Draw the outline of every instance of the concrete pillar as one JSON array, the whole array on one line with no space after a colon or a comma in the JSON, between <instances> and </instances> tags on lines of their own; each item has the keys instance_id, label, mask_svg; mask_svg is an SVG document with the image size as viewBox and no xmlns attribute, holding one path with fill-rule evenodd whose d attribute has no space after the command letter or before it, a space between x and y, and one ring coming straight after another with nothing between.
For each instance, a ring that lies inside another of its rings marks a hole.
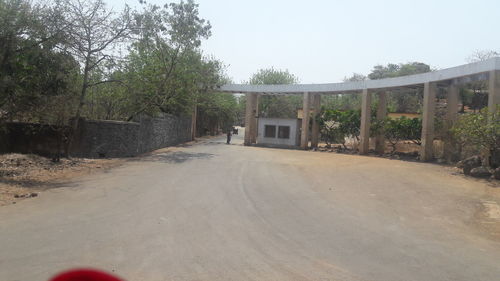
<instances>
[{"instance_id":1,"label":"concrete pillar","mask_svg":"<svg viewBox=\"0 0 500 281\"><path fill-rule=\"evenodd\" d=\"M309 123L310 111L309 113L310 107L310 102L309 93L304 91L303 96L303 116L302 121L301 138L301 142L300 144L302 149L306 150L308 148L309 136Z\"/></svg>"},{"instance_id":2,"label":"concrete pillar","mask_svg":"<svg viewBox=\"0 0 500 281\"><path fill-rule=\"evenodd\" d=\"M452 84L448 87L447 94L447 110L445 120L445 129L447 132L451 129L455 122L457 118L459 93L459 89L456 84ZM455 160L453 156L456 149L456 146L452 139L451 134L447 133L447 137L445 138L444 147L444 158L449 162Z\"/></svg>"},{"instance_id":3,"label":"concrete pillar","mask_svg":"<svg viewBox=\"0 0 500 281\"><path fill-rule=\"evenodd\" d=\"M254 131L255 121L254 123L255 115L255 111L254 113L256 98L255 99L256 95L255 93L247 93L246 96L246 101L245 122L245 126L244 145L251 145L253 139L252 134Z\"/></svg>"},{"instance_id":4,"label":"concrete pillar","mask_svg":"<svg viewBox=\"0 0 500 281\"><path fill-rule=\"evenodd\" d=\"M378 93L378 97L377 120L381 121L385 119L387 115L387 93L385 92L380 92ZM375 149L378 154L383 154L385 151L385 139L384 135L383 128L382 128L376 137L375 144Z\"/></svg>"},{"instance_id":5,"label":"concrete pillar","mask_svg":"<svg viewBox=\"0 0 500 281\"><path fill-rule=\"evenodd\" d=\"M488 89L488 109L490 113L495 112L497 108L500 103L500 71L496 70L489 72ZM491 155L491 151L483 151L485 161L484 161L483 165L488 166L492 164L492 161L495 162L491 157L497 157L497 155ZM490 119L489 122L493 122Z\"/></svg>"},{"instance_id":6,"label":"concrete pillar","mask_svg":"<svg viewBox=\"0 0 500 281\"><path fill-rule=\"evenodd\" d=\"M371 95L368 90L369 89L364 89L362 93L361 116L360 140L359 153L362 154L367 154L369 150L369 137L370 133L371 111Z\"/></svg>"},{"instance_id":7,"label":"concrete pillar","mask_svg":"<svg viewBox=\"0 0 500 281\"><path fill-rule=\"evenodd\" d=\"M436 97L437 87L435 83L426 82L424 85L424 94L423 107L422 126L421 141L420 156L420 161L429 161L433 159L433 150L434 128L434 124Z\"/></svg>"},{"instance_id":8,"label":"concrete pillar","mask_svg":"<svg viewBox=\"0 0 500 281\"><path fill-rule=\"evenodd\" d=\"M313 102L314 112L312 125L311 140L311 147L313 148L318 148L320 130L319 126L319 122L317 121L317 117L318 117L321 111L321 94L317 93L313 95Z\"/></svg>"},{"instance_id":9,"label":"concrete pillar","mask_svg":"<svg viewBox=\"0 0 500 281\"><path fill-rule=\"evenodd\" d=\"M495 107L500 104L500 71L496 70L498 71L490 71L489 76L488 90L489 94L488 99L488 107L490 112L495 112L493 111L497 108Z\"/></svg>"},{"instance_id":10,"label":"concrete pillar","mask_svg":"<svg viewBox=\"0 0 500 281\"><path fill-rule=\"evenodd\" d=\"M252 109L253 115L251 120L252 124L251 129L252 129L251 136L251 143L253 144L257 143L258 129L258 115L259 109L258 111L259 99L259 94L253 94L253 111Z\"/></svg>"}]
</instances>

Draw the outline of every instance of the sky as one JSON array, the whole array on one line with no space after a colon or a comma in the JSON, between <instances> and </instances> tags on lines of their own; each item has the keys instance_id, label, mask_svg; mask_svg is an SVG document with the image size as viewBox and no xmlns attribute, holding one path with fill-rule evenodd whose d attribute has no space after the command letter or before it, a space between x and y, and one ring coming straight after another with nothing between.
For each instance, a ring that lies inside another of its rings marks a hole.
<instances>
[{"instance_id":1,"label":"sky","mask_svg":"<svg viewBox=\"0 0 500 281\"><path fill-rule=\"evenodd\" d=\"M199 5L200 16L210 21L213 35L201 45L203 52L220 60L227 66L227 75L236 83L248 81L252 74L263 68L286 69L298 77L301 83L322 83L339 82L353 73L369 74L375 64L400 63L417 61L426 63L437 69L452 67L467 63L467 57L477 50L492 50L500 52L500 1L496 0L414 0L374 1L350 0L300 0L195 0ZM126 3L131 7L137 6L138 0L106 0L111 7L118 10ZM148 3L162 4L173 1L148 0Z\"/></svg>"}]
</instances>

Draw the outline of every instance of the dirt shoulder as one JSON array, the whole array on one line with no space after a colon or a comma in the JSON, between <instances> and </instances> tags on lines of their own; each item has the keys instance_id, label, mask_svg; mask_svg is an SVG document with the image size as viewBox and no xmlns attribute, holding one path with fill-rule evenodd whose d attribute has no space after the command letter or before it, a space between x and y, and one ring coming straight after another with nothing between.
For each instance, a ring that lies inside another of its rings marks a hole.
<instances>
[{"instance_id":1,"label":"dirt shoulder","mask_svg":"<svg viewBox=\"0 0 500 281\"><path fill-rule=\"evenodd\" d=\"M51 159L31 154L23 154L12 153L0 155L0 206L10 204L14 204L20 200L37 197L39 193L50 188L54 188L60 186L73 178L98 172L115 167L125 162L125 159L86 159L82 158L62 159L58 162L53 162Z\"/></svg>"}]
</instances>

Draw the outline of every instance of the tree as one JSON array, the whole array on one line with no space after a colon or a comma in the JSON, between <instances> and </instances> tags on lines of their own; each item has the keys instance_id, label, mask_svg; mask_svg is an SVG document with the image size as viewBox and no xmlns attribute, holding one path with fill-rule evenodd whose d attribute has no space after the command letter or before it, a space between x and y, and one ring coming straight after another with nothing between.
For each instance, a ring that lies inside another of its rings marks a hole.
<instances>
[{"instance_id":1,"label":"tree","mask_svg":"<svg viewBox=\"0 0 500 281\"><path fill-rule=\"evenodd\" d=\"M381 65L376 65L368 76L372 80L396 77L417 74L431 71L431 67L425 63L417 62L409 62L411 63L399 64L394 64L390 63L385 66ZM421 90L406 90L393 93L389 97L389 108L398 112L415 112L419 111L422 105L423 94Z\"/></svg>"},{"instance_id":2,"label":"tree","mask_svg":"<svg viewBox=\"0 0 500 281\"><path fill-rule=\"evenodd\" d=\"M79 100L75 115L74 129L77 130L78 120L81 115L82 109L85 104L85 100L89 88L107 82L113 82L110 80L104 80L92 81L95 76L103 77L96 72L105 71L99 68L105 62L110 60L114 55L112 49L119 43L128 36L131 29L131 20L129 8L126 6L122 13L118 16L112 11L107 9L103 0L63 0L62 3L65 23L68 27L65 34L66 38L65 43L68 49L80 63L83 74L80 90Z\"/></svg>"},{"instance_id":3,"label":"tree","mask_svg":"<svg viewBox=\"0 0 500 281\"><path fill-rule=\"evenodd\" d=\"M138 37L138 41L131 45L129 61L126 67L132 95L132 106L128 121L142 113L148 113L153 115L159 112L178 114L186 113L192 108L200 94L208 93L221 83L222 79L223 65L217 60L204 57L199 49L202 40L211 36L210 23L199 17L198 5L190 0L186 2L173 3L162 6L144 4L143 11L134 14L137 27L135 35Z\"/></svg>"},{"instance_id":4,"label":"tree","mask_svg":"<svg viewBox=\"0 0 500 281\"><path fill-rule=\"evenodd\" d=\"M491 58L500 56L500 53L496 51L490 50L476 50L476 51L472 53L469 57L467 57L466 61L470 63L478 62L490 59Z\"/></svg>"},{"instance_id":5,"label":"tree","mask_svg":"<svg viewBox=\"0 0 500 281\"><path fill-rule=\"evenodd\" d=\"M376 65L368 76L368 78L374 80L395 77L410 75L415 74L423 73L431 71L430 66L424 63L418 62L412 62L406 63L394 64L390 63L385 66L381 65Z\"/></svg>"},{"instance_id":6,"label":"tree","mask_svg":"<svg viewBox=\"0 0 500 281\"><path fill-rule=\"evenodd\" d=\"M323 99L323 104L325 104L327 108L331 109L346 110L358 110L361 105L361 96L357 94L338 94L340 95L326 96ZM357 73L353 73L351 77L344 77L343 82L355 82L364 81L368 79L365 75Z\"/></svg>"},{"instance_id":7,"label":"tree","mask_svg":"<svg viewBox=\"0 0 500 281\"><path fill-rule=\"evenodd\" d=\"M343 81L345 82L349 82L364 81L368 79L368 77L362 74L357 73L353 73L351 77L344 77Z\"/></svg>"},{"instance_id":8,"label":"tree","mask_svg":"<svg viewBox=\"0 0 500 281\"><path fill-rule=\"evenodd\" d=\"M71 56L59 50L63 37L63 32L66 27L63 22L61 12L56 5L31 4L31 2L23 0L0 0L0 121L7 119L37 122L53 122L60 117L55 116L56 111L67 108L67 102L59 103L63 95L67 101L71 100L73 91L72 85L76 78L75 61ZM55 103L59 107L54 107Z\"/></svg>"},{"instance_id":9,"label":"tree","mask_svg":"<svg viewBox=\"0 0 500 281\"><path fill-rule=\"evenodd\" d=\"M493 168L500 166L500 106L498 106L494 112L489 112L488 108L482 109L479 113L471 114L465 114L459 117L459 118L452 128L451 131L457 143L464 147L468 147L479 152L488 151L491 158L489 162Z\"/></svg>"},{"instance_id":10,"label":"tree","mask_svg":"<svg viewBox=\"0 0 500 281\"><path fill-rule=\"evenodd\" d=\"M465 105L471 109L475 112L487 106L488 100L487 85L485 81L474 81L476 82L469 83L461 87L459 95L461 99L462 103L462 107L461 112L465 112ZM500 56L500 53L492 50L477 50L465 59L468 63L472 63L487 60L494 57Z\"/></svg>"},{"instance_id":11,"label":"tree","mask_svg":"<svg viewBox=\"0 0 500 281\"><path fill-rule=\"evenodd\" d=\"M120 83L103 83L96 85L89 89L89 92L86 99L86 106L83 114L91 119L100 120L102 119L107 120L124 120L128 115L127 111L130 103L130 93L125 73L121 70L116 70L109 75L109 80L120 81Z\"/></svg>"},{"instance_id":12,"label":"tree","mask_svg":"<svg viewBox=\"0 0 500 281\"><path fill-rule=\"evenodd\" d=\"M403 116L397 119L386 118L383 122L383 130L385 138L390 144L392 148L391 154L394 154L396 151L396 146L400 141L407 140L411 141L416 144L421 145L421 137L422 123L419 118L407 118Z\"/></svg>"},{"instance_id":13,"label":"tree","mask_svg":"<svg viewBox=\"0 0 500 281\"><path fill-rule=\"evenodd\" d=\"M297 109L302 107L302 96L261 96L259 104L259 115L264 117L287 118L296 118L297 114ZM251 76L248 84L261 85L294 84L298 83L298 78L287 70L279 70L272 68L265 69L261 69Z\"/></svg>"},{"instance_id":14,"label":"tree","mask_svg":"<svg viewBox=\"0 0 500 281\"><path fill-rule=\"evenodd\" d=\"M244 126L246 110L246 96L244 95L236 95L237 105L236 119L237 125Z\"/></svg>"},{"instance_id":15,"label":"tree","mask_svg":"<svg viewBox=\"0 0 500 281\"><path fill-rule=\"evenodd\" d=\"M325 141L327 147L331 147L331 144L337 143L341 144L346 148L345 144L346 138L345 134L340 127L341 111L335 110L324 110L321 115L317 116L317 120L319 124L321 137L323 141Z\"/></svg>"},{"instance_id":16,"label":"tree","mask_svg":"<svg viewBox=\"0 0 500 281\"><path fill-rule=\"evenodd\" d=\"M238 109L236 96L224 93L211 93L213 94L201 96L198 102L198 123L197 121L198 132L216 134L218 129L226 129L232 126L236 121L237 111Z\"/></svg>"},{"instance_id":17,"label":"tree","mask_svg":"<svg viewBox=\"0 0 500 281\"><path fill-rule=\"evenodd\" d=\"M347 138L352 138L359 141L361 117L361 113L360 110L347 110L343 111L323 108L322 113L317 117L320 128L321 135L323 139L329 147L333 143L339 143L343 145L347 150L346 141Z\"/></svg>"},{"instance_id":18,"label":"tree","mask_svg":"<svg viewBox=\"0 0 500 281\"><path fill-rule=\"evenodd\" d=\"M260 69L257 73L253 74L249 81L249 84L258 85L268 85L289 84L294 84L298 83L298 78L287 70L277 70L273 68L268 68L266 69Z\"/></svg>"}]
</instances>

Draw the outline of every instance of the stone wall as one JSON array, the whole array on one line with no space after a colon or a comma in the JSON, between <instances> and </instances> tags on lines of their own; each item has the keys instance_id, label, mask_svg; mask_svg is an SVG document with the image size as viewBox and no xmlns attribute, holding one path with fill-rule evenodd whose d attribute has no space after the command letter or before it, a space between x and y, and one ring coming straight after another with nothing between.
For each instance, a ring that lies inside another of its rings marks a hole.
<instances>
[{"instance_id":1,"label":"stone wall","mask_svg":"<svg viewBox=\"0 0 500 281\"><path fill-rule=\"evenodd\" d=\"M166 114L160 118L155 118L141 117L139 121L140 125L139 134L139 139L138 148L141 153L155 150L161 148L174 145L181 143L186 142L191 140L191 118L187 117L178 117Z\"/></svg>"},{"instance_id":2,"label":"stone wall","mask_svg":"<svg viewBox=\"0 0 500 281\"><path fill-rule=\"evenodd\" d=\"M191 119L187 117L179 117L166 114L158 118L141 117L137 122L105 121L98 121L81 119L78 127L79 129L75 136L70 148L70 155L75 157L96 158L131 157L143 153L189 141L191 140ZM67 132L69 128L25 123L9 123L6 130L0 133L0 153L12 152L25 153L34 153L47 156L51 156L58 153L64 154L66 139L58 132Z\"/></svg>"},{"instance_id":3,"label":"stone wall","mask_svg":"<svg viewBox=\"0 0 500 281\"><path fill-rule=\"evenodd\" d=\"M0 153L6 153L10 152L21 153L32 153L41 155L51 157L63 151L69 134L70 128L66 126L53 126L42 124L15 122L9 122L0 128Z\"/></svg>"},{"instance_id":4,"label":"stone wall","mask_svg":"<svg viewBox=\"0 0 500 281\"><path fill-rule=\"evenodd\" d=\"M109 121L103 121L81 120L79 124L79 129L71 146L70 153L72 156L89 158L120 157L129 157L134 156L140 153L138 143L140 127L140 123L131 122Z\"/></svg>"}]
</instances>

